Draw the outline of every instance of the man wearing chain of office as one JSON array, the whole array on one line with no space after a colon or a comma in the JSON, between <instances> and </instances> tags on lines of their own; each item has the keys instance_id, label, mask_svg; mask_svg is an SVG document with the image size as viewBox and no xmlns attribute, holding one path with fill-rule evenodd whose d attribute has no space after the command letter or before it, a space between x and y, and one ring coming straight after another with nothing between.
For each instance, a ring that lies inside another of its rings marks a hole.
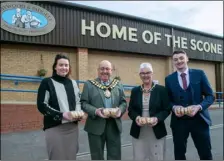
<instances>
[{"instance_id":1,"label":"man wearing chain of office","mask_svg":"<svg viewBox=\"0 0 224 161\"><path fill-rule=\"evenodd\" d=\"M94 80L89 80L85 82L81 98L82 108L88 115L85 125L84 130L88 133L88 137L91 156L91 160L104 160L104 149L105 143L107 150L107 160L121 160L121 134L122 130L121 117L125 112L127 107L127 103L125 99L125 96L123 87L119 80L111 78L112 72L112 65L108 60L104 60L100 62L97 70L98 72L98 77Z\"/></svg>"}]
</instances>

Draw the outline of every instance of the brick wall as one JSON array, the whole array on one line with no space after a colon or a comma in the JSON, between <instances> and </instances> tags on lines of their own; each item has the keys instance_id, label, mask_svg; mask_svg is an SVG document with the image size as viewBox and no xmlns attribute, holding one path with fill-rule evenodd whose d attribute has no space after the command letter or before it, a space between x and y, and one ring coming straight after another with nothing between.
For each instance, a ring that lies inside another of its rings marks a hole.
<instances>
[{"instance_id":1,"label":"brick wall","mask_svg":"<svg viewBox=\"0 0 224 161\"><path fill-rule=\"evenodd\" d=\"M120 76L122 80L122 83L131 85L142 84L138 74L139 65L143 62L151 62L154 70L153 79L159 80L160 84L164 85L164 79L166 75L172 72L172 59L167 57L150 56L141 54L112 52L95 50L55 47L32 45L10 44L1 44L1 73L6 74L36 76L38 70L41 66L41 54L43 57L44 68L48 70L47 76L50 76L52 71L52 65L56 54L64 52L69 54L72 70L72 78L82 80L92 79L97 77L97 69L99 62L106 59L112 62L114 69L113 76ZM33 104L23 104L20 102L36 102L36 93L10 92L1 92L1 132L7 132L29 130L42 128L42 117L37 110L36 106ZM212 86L215 90L215 67L214 63L208 62L195 61L191 60L188 66L201 69L205 71ZM40 83L20 83L16 86L13 81L1 81L1 88L26 89L36 90ZM130 91L126 91L126 95L130 95ZM124 115L123 119L128 119L127 115ZM79 85L81 92L83 85ZM7 102L11 104L4 104Z\"/></svg>"},{"instance_id":2,"label":"brick wall","mask_svg":"<svg viewBox=\"0 0 224 161\"><path fill-rule=\"evenodd\" d=\"M153 79L158 80L159 80L159 83L165 85L164 80L165 76L169 73L167 66L167 57L158 57L140 54L127 53L123 53L113 52L103 51L89 50L88 66L89 72L88 74L91 79L95 78L97 75L97 71L98 65L101 61L105 59L110 61L113 65L115 69L115 71L113 71L113 75L116 76L120 76L122 81L122 83L126 84L131 85L141 84L141 80L140 80L138 72L139 72L139 65L144 62L149 62L152 64L154 72L153 77Z\"/></svg>"},{"instance_id":3,"label":"brick wall","mask_svg":"<svg viewBox=\"0 0 224 161\"><path fill-rule=\"evenodd\" d=\"M51 76L52 72L52 66L54 61L55 55L63 52L67 53L70 58L71 65L72 69L72 77L77 80L76 71L76 55L77 49L73 48L52 47L46 46L32 45L10 44L1 44L1 73L4 74L22 75L29 76L37 76L37 71L42 67L41 62L41 56L42 54L43 64L44 68L48 71L46 76ZM36 102L36 94L32 93L1 92L1 101L4 102L12 101L14 102L19 101L32 102ZM20 83L16 86L13 81L1 81L1 88L25 89L37 90L39 83Z\"/></svg>"},{"instance_id":4,"label":"brick wall","mask_svg":"<svg viewBox=\"0 0 224 161\"><path fill-rule=\"evenodd\" d=\"M42 125L42 117L39 113L35 105L19 104L1 104L1 133L12 132L17 131L32 130L37 129L41 129Z\"/></svg>"},{"instance_id":5,"label":"brick wall","mask_svg":"<svg viewBox=\"0 0 224 161\"><path fill-rule=\"evenodd\" d=\"M163 57L154 57L146 55L138 54L122 53L103 51L90 50L81 48L77 49L73 48L51 47L34 45L10 44L1 44L1 73L6 74L20 75L35 76L37 75L37 71L41 66L41 56L42 54L44 68L48 70L46 77L52 75L52 66L54 59L55 55L62 52L66 52L70 58L71 62L72 70L72 78L81 80L94 79L97 75L97 68L100 61L106 59L112 62L115 68L114 75L115 76L119 75L122 79L122 83L127 84L134 85L142 83L139 78L138 71L140 63L148 61L152 63L155 73L153 78L159 80L160 84L164 84L164 76L168 74L167 67L167 58ZM1 102L36 102L36 93L12 92L1 92ZM37 90L39 86L39 83L25 83L21 82L19 85L15 85L13 81L1 81L1 88L22 89ZM82 83L80 86L80 90L82 90Z\"/></svg>"},{"instance_id":6,"label":"brick wall","mask_svg":"<svg viewBox=\"0 0 224 161\"><path fill-rule=\"evenodd\" d=\"M207 76L213 90L214 91L216 91L216 78L215 67L215 63L211 62L199 61L194 60L190 60L189 63L189 67L192 68L200 69L204 70L204 71Z\"/></svg>"},{"instance_id":7,"label":"brick wall","mask_svg":"<svg viewBox=\"0 0 224 161\"><path fill-rule=\"evenodd\" d=\"M35 104L1 104L1 133L5 133L23 131L38 130L42 129L43 125L43 120L42 122L43 117L42 116L38 110ZM127 112L123 115L122 119L127 120L125 119L129 119ZM85 124L85 120L82 120L80 123L84 125ZM126 100L129 101L129 99Z\"/></svg>"}]
</instances>

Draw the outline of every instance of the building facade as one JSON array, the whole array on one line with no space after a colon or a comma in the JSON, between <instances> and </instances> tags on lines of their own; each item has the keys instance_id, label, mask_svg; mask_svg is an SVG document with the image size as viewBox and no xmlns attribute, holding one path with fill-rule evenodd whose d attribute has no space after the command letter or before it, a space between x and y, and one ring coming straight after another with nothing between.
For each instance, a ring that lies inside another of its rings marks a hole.
<instances>
[{"instance_id":1,"label":"building facade","mask_svg":"<svg viewBox=\"0 0 224 161\"><path fill-rule=\"evenodd\" d=\"M59 53L67 53L71 61L72 73L72 77L77 80L86 80L95 78L97 75L97 67L100 61L106 59L112 62L114 70L113 75L119 76L124 84L131 85L140 85L140 81L138 73L139 65L143 62L150 62L154 70L154 79L158 80L159 84L164 85L164 78L175 70L172 64L171 56L173 51L177 49L186 51L190 59L189 64L190 68L196 68L204 70L207 75L212 87L213 91L223 91L223 37L213 35L192 30L185 28L145 19L113 12L75 4L62 2L33 2L1 2L1 74L7 74L29 76L37 76L37 71L42 68L47 70L46 76L51 76L52 66L55 55ZM36 99L36 93L13 92L1 92L1 101L4 106L8 104L23 104L35 105ZM22 82L17 86L11 81L1 81L1 88L31 89L36 90L40 84L29 82ZM83 85L80 85L81 90Z\"/></svg>"}]
</instances>

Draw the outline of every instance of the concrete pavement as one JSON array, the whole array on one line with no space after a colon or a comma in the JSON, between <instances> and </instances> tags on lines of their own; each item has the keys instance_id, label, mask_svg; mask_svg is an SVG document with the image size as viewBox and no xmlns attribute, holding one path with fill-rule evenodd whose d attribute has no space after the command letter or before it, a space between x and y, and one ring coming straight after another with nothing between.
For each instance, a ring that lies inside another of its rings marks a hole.
<instances>
[{"instance_id":1,"label":"concrete pavement","mask_svg":"<svg viewBox=\"0 0 224 161\"><path fill-rule=\"evenodd\" d=\"M42 130L36 130L38 131L23 132L3 134L1 136L1 160L40 160L47 159L46 147L45 146L44 134ZM223 109L217 109L215 110L211 110L210 113L213 121L213 125L211 128L212 145L214 158L216 160L223 160ZM129 133L131 122L130 120L123 121L122 145L122 159L127 160L132 160L133 155L132 154L132 150L131 137ZM83 126L80 126L80 135L79 139L80 147L78 155L77 160L90 160L89 149L88 144L87 133L83 130ZM173 146L171 132L169 126L170 116L166 121L168 133L166 145L166 159L173 160ZM198 158L196 150L194 146L191 138L189 137L187 156L188 160L197 160Z\"/></svg>"}]
</instances>

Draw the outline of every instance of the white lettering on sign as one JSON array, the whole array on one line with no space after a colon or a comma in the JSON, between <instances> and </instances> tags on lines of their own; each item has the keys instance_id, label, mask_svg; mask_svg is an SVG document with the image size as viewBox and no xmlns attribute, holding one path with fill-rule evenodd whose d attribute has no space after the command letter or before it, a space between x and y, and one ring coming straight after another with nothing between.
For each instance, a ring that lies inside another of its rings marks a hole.
<instances>
[{"instance_id":1,"label":"white lettering on sign","mask_svg":"<svg viewBox=\"0 0 224 161\"><path fill-rule=\"evenodd\" d=\"M191 39L190 43L191 45L191 50L196 50L196 43L195 45L196 41L195 39Z\"/></svg>"},{"instance_id":2,"label":"white lettering on sign","mask_svg":"<svg viewBox=\"0 0 224 161\"><path fill-rule=\"evenodd\" d=\"M223 54L222 51L222 46L221 44L217 44L206 42L204 42L201 40L196 41L195 39L191 39L190 43L191 47L190 46L191 50L197 50L203 52L201 51L209 53Z\"/></svg>"},{"instance_id":3,"label":"white lettering on sign","mask_svg":"<svg viewBox=\"0 0 224 161\"><path fill-rule=\"evenodd\" d=\"M137 30L136 28L129 28L129 41L137 42L139 40L135 37L137 37L137 32L136 34Z\"/></svg>"},{"instance_id":4,"label":"white lettering on sign","mask_svg":"<svg viewBox=\"0 0 224 161\"><path fill-rule=\"evenodd\" d=\"M113 33L112 38L115 39L118 37L120 40L123 36L123 40L127 40L127 28L124 26L122 26L121 30L120 28L120 32L118 26L113 24L112 26L113 30L112 29Z\"/></svg>"},{"instance_id":5,"label":"white lettering on sign","mask_svg":"<svg viewBox=\"0 0 224 161\"><path fill-rule=\"evenodd\" d=\"M203 51L203 47L202 49L203 45L203 43L200 39L198 42L197 40L196 46L199 51Z\"/></svg>"},{"instance_id":6,"label":"white lettering on sign","mask_svg":"<svg viewBox=\"0 0 224 161\"><path fill-rule=\"evenodd\" d=\"M224 54L222 53L223 49L222 51L222 45L220 44L216 45L218 46L218 54Z\"/></svg>"},{"instance_id":7,"label":"white lettering on sign","mask_svg":"<svg viewBox=\"0 0 224 161\"><path fill-rule=\"evenodd\" d=\"M205 52L209 52L210 50L210 46L208 42L205 42L203 45L203 47Z\"/></svg>"},{"instance_id":8,"label":"white lettering on sign","mask_svg":"<svg viewBox=\"0 0 224 161\"><path fill-rule=\"evenodd\" d=\"M111 29L109 25L105 23L102 22L98 24L96 28L97 34L102 37L104 38L108 37L111 33ZM104 27L106 28L106 32L104 33L101 32L101 28Z\"/></svg>"},{"instance_id":9,"label":"white lettering on sign","mask_svg":"<svg viewBox=\"0 0 224 161\"><path fill-rule=\"evenodd\" d=\"M129 27L123 26L119 27L115 24L110 25L105 22L100 22L96 25L94 21L89 21L87 24L85 19L82 19L81 24L81 31L82 35L87 35L87 33L90 33L90 36L95 36L95 34L99 35L100 37L105 38L111 37L113 39L120 39L126 41L134 42L138 42L138 32L137 34L138 29L136 28ZM222 44L220 44L193 39L188 40L188 39L184 37L167 34L164 34L165 40L168 47L180 48L185 49L189 49L195 51L210 53L215 54L223 54L223 48ZM151 45L151 44L158 45L164 36L160 33L155 31L145 30L141 33L141 37L144 43Z\"/></svg>"},{"instance_id":10,"label":"white lettering on sign","mask_svg":"<svg viewBox=\"0 0 224 161\"><path fill-rule=\"evenodd\" d=\"M188 49L187 44L187 38L181 37L181 48L186 49Z\"/></svg>"},{"instance_id":11,"label":"white lettering on sign","mask_svg":"<svg viewBox=\"0 0 224 161\"><path fill-rule=\"evenodd\" d=\"M158 44L158 41L161 40L162 40L161 37L161 33L155 32L154 33L154 44Z\"/></svg>"},{"instance_id":12,"label":"white lettering on sign","mask_svg":"<svg viewBox=\"0 0 224 161\"><path fill-rule=\"evenodd\" d=\"M171 46L171 41L172 35L165 34L165 36L167 39L166 38L167 42L167 46L171 47L169 46Z\"/></svg>"},{"instance_id":13,"label":"white lettering on sign","mask_svg":"<svg viewBox=\"0 0 224 161\"><path fill-rule=\"evenodd\" d=\"M126 29L128 28L124 26L122 26L120 30L119 27L117 25L113 24L111 28L107 23L103 22L98 23L95 29L95 25L94 21L90 21L90 25L89 26L87 25L85 20L83 18L81 25L82 31L82 35L86 35L86 31L90 31L90 35L93 36L95 36L95 32L101 37L106 38L110 36L112 33L112 38L115 39L119 38L120 39L127 40L127 36L129 41L137 42L138 41L137 36L137 29L135 28L130 28ZM127 29L128 31L128 37L127 35Z\"/></svg>"},{"instance_id":14,"label":"white lettering on sign","mask_svg":"<svg viewBox=\"0 0 224 161\"><path fill-rule=\"evenodd\" d=\"M148 30L145 30L142 34L142 38L145 43L149 44L153 42L154 44L158 44L158 41L161 40L161 33L155 32L153 33ZM147 37L147 34L149 38L145 38Z\"/></svg>"},{"instance_id":15,"label":"white lettering on sign","mask_svg":"<svg viewBox=\"0 0 224 161\"><path fill-rule=\"evenodd\" d=\"M175 37L174 35L173 37L173 47L176 47L181 48L181 41L179 36Z\"/></svg>"},{"instance_id":16,"label":"white lettering on sign","mask_svg":"<svg viewBox=\"0 0 224 161\"><path fill-rule=\"evenodd\" d=\"M148 44L152 43L153 39L153 36L151 32L147 30L145 30L142 35L142 38L144 42ZM149 35L149 39L147 41L146 36L147 35Z\"/></svg>"},{"instance_id":17,"label":"white lettering on sign","mask_svg":"<svg viewBox=\"0 0 224 161\"><path fill-rule=\"evenodd\" d=\"M90 35L93 36L95 35L94 26L94 21L90 21L90 26L88 26L86 25L86 21L84 20L82 20L82 28L81 26L82 31L82 35L86 35L86 30L90 30Z\"/></svg>"},{"instance_id":18,"label":"white lettering on sign","mask_svg":"<svg viewBox=\"0 0 224 161\"><path fill-rule=\"evenodd\" d=\"M211 44L211 53L216 53L217 47L215 44Z\"/></svg>"}]
</instances>

